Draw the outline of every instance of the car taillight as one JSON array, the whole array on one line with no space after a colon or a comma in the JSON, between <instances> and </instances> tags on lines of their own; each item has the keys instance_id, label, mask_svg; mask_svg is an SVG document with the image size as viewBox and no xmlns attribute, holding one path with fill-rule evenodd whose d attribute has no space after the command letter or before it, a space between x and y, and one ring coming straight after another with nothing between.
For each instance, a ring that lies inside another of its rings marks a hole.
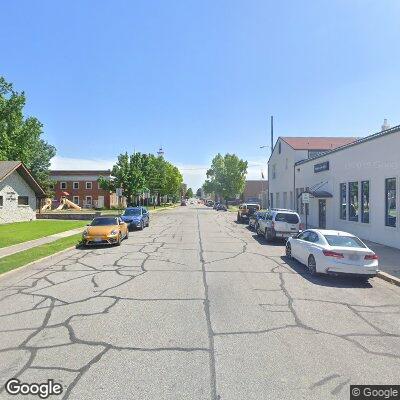
<instances>
[{"instance_id":1,"label":"car taillight","mask_svg":"<svg viewBox=\"0 0 400 400\"><path fill-rule=\"evenodd\" d=\"M335 252L333 251L323 250L323 253L325 256L337 258L344 258L343 254L341 253Z\"/></svg>"},{"instance_id":2,"label":"car taillight","mask_svg":"<svg viewBox=\"0 0 400 400\"><path fill-rule=\"evenodd\" d=\"M378 260L378 255L374 254L367 254L369 255L365 255L364 259L367 260Z\"/></svg>"},{"instance_id":3,"label":"car taillight","mask_svg":"<svg viewBox=\"0 0 400 400\"><path fill-rule=\"evenodd\" d=\"M303 223L300 223L299 228L300 230L304 230L305 226Z\"/></svg>"}]
</instances>

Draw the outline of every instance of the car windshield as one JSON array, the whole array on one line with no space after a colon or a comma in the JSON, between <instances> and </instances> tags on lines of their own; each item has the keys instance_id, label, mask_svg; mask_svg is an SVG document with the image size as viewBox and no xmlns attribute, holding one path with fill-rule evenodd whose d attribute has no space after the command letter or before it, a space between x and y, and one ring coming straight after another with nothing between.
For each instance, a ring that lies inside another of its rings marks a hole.
<instances>
[{"instance_id":1,"label":"car windshield","mask_svg":"<svg viewBox=\"0 0 400 400\"><path fill-rule=\"evenodd\" d=\"M278 213L275 218L275 221L278 222L284 222L292 224L296 224L299 223L299 219L297 215L296 214L286 213Z\"/></svg>"},{"instance_id":2,"label":"car windshield","mask_svg":"<svg viewBox=\"0 0 400 400\"><path fill-rule=\"evenodd\" d=\"M93 226L105 226L114 225L118 225L118 223L117 218L113 217L108 217L110 218L96 218L92 221L90 225Z\"/></svg>"},{"instance_id":3,"label":"car windshield","mask_svg":"<svg viewBox=\"0 0 400 400\"><path fill-rule=\"evenodd\" d=\"M131 209L127 209L125 210L123 215L126 216L134 216L141 215L141 212L139 208L133 208Z\"/></svg>"},{"instance_id":4,"label":"car windshield","mask_svg":"<svg viewBox=\"0 0 400 400\"><path fill-rule=\"evenodd\" d=\"M366 247L359 238L351 236L333 235L324 235L325 238L330 246L337 247L361 248L365 248Z\"/></svg>"}]
</instances>

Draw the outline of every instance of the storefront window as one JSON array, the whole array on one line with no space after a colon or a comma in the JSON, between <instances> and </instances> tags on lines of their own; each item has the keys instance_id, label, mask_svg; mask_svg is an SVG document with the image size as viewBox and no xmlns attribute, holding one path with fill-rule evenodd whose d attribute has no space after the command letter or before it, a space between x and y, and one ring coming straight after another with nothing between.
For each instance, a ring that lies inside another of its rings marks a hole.
<instances>
[{"instance_id":1,"label":"storefront window","mask_svg":"<svg viewBox=\"0 0 400 400\"><path fill-rule=\"evenodd\" d=\"M359 211L358 190L358 182L350 182L349 185L349 220L352 221L358 221L359 219Z\"/></svg>"},{"instance_id":2,"label":"storefront window","mask_svg":"<svg viewBox=\"0 0 400 400\"><path fill-rule=\"evenodd\" d=\"M341 183L340 186L340 218L344 220L346 220L347 216L347 198L346 183Z\"/></svg>"},{"instance_id":3,"label":"storefront window","mask_svg":"<svg viewBox=\"0 0 400 400\"><path fill-rule=\"evenodd\" d=\"M385 180L385 222L386 226L396 227L396 214L397 210L396 205L396 178L389 178Z\"/></svg>"},{"instance_id":4,"label":"storefront window","mask_svg":"<svg viewBox=\"0 0 400 400\"><path fill-rule=\"evenodd\" d=\"M361 222L364 223L369 223L369 216L370 212L369 201L369 181L362 181L361 184Z\"/></svg>"}]
</instances>

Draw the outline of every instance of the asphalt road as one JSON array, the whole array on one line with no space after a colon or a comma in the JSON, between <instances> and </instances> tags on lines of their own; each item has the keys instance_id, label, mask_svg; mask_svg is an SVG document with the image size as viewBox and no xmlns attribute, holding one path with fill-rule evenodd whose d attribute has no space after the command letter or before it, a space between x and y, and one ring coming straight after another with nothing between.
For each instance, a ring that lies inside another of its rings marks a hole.
<instances>
[{"instance_id":1,"label":"asphalt road","mask_svg":"<svg viewBox=\"0 0 400 400\"><path fill-rule=\"evenodd\" d=\"M310 277L301 265L285 260L283 244L267 245L244 226L236 224L234 214L218 212L202 207L189 206L157 214L147 229L134 233L119 247L68 251L0 278L0 399L39 398L27 396L8 396L3 385L10 377L17 377L23 382L44 382L50 379L63 384L64 390L60 398L85 400L114 399L188 400L313 399L349 399L349 384L400 384L400 288L375 278L369 285L345 278Z\"/></svg>"}]
</instances>

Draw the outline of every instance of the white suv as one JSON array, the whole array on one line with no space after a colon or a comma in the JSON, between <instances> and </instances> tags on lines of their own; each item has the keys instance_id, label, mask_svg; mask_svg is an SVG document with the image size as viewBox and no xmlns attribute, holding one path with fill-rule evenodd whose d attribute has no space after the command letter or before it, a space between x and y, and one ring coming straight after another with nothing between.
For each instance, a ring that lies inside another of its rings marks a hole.
<instances>
[{"instance_id":1,"label":"white suv","mask_svg":"<svg viewBox=\"0 0 400 400\"><path fill-rule=\"evenodd\" d=\"M301 223L299 214L294 211L285 209L269 209L258 221L257 235L264 235L268 242L277 238L288 238L299 233Z\"/></svg>"}]
</instances>

